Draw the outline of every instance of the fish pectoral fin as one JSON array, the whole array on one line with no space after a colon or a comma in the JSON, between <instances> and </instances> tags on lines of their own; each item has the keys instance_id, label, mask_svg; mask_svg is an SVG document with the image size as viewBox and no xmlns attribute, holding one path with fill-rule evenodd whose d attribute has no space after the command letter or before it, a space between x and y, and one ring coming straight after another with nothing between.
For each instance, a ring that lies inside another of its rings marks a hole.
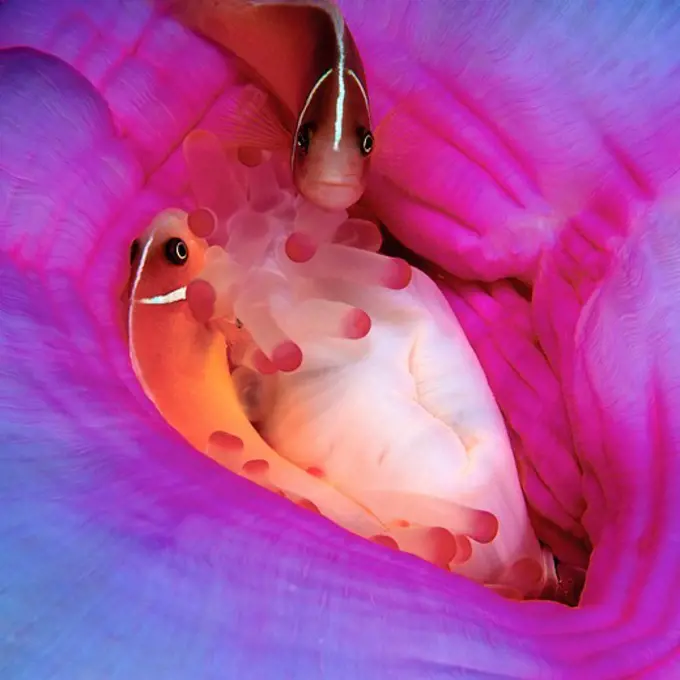
<instances>
[{"instance_id":1,"label":"fish pectoral fin","mask_svg":"<svg viewBox=\"0 0 680 680\"><path fill-rule=\"evenodd\" d=\"M255 85L245 85L238 94L218 104L214 132L225 146L233 148L246 147L272 151L290 148L292 135L286 128L281 119L281 115L271 95Z\"/></svg>"},{"instance_id":2,"label":"fish pectoral fin","mask_svg":"<svg viewBox=\"0 0 680 680\"><path fill-rule=\"evenodd\" d=\"M374 131L375 147L371 157L371 171L390 177L392 169L403 166L407 167L413 158L418 156L419 142L422 137L422 124L419 119L419 113L424 105L421 93L415 92L400 99L386 114L376 126Z\"/></svg>"}]
</instances>

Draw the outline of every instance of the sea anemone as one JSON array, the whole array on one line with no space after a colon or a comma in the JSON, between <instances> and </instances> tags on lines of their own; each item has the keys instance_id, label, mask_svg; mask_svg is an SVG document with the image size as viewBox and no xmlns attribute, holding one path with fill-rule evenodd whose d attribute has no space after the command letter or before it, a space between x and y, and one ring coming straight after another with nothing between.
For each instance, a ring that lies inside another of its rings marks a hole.
<instances>
[{"instance_id":1,"label":"sea anemone","mask_svg":"<svg viewBox=\"0 0 680 680\"><path fill-rule=\"evenodd\" d=\"M464 574L517 598L542 594L555 572L549 555L543 555L529 522L504 425L482 370L453 313L432 281L403 261L373 252L381 240L375 223L318 209L292 189L284 159L259 157L236 148L227 154L224 141L206 131L191 132L183 146L199 207L189 214L167 211L155 219L138 259L133 258L135 282L131 289L129 335L132 362L148 394L168 421L200 448L229 469L301 504L306 504L366 538L399 548L458 573ZM263 377L281 371L270 410L261 414L259 426L271 449L259 441L243 417L228 416L231 392L227 383L226 350L215 336L222 332L233 355L238 350L237 366ZM184 285L169 285L179 272L185 272ZM184 304L192 311L197 326L192 332ZM209 418L215 400L225 415ZM202 359L217 353L217 363Z\"/></svg>"},{"instance_id":2,"label":"sea anemone","mask_svg":"<svg viewBox=\"0 0 680 680\"><path fill-rule=\"evenodd\" d=\"M589 568L585 588L577 609L550 602L510 602L470 581L358 538L229 473L188 446L162 419L140 389L130 366L119 315L128 244L167 205L191 210L180 144L192 128L206 128L238 78L231 61L169 20L158 20L145 2L10 1L0 5L0 213L1 217L0 370L1 467L0 582L1 674L7 677L250 678L445 677L670 678L678 674L678 616L674 593L679 569L677 536L679 328L677 173L679 156L678 22L666 3L622 8L620 3L473 3L341 2L367 65L377 119L417 82L428 94L397 121L414 150L409 164L378 173L369 193L372 208L403 244L450 273L441 286L477 355L507 423L523 490L539 536L563 562Z\"/></svg>"}]
</instances>

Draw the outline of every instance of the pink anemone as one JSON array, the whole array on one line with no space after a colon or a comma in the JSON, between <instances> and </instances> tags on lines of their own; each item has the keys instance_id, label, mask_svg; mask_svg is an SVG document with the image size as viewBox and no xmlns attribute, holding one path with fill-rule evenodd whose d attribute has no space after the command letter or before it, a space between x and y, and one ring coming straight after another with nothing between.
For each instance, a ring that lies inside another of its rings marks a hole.
<instances>
[{"instance_id":1,"label":"pink anemone","mask_svg":"<svg viewBox=\"0 0 680 680\"><path fill-rule=\"evenodd\" d=\"M403 243L447 272L442 287L480 358L510 430L525 494L540 536L566 564L590 567L578 609L547 602L510 603L474 584L355 537L235 477L193 451L160 419L134 379L120 330L118 295L130 237L156 213L186 193L187 179L179 147L186 133L215 116L238 76L233 64L215 49L152 12L146 2L8 1L0 6L0 281L0 501L0 620L2 677L203 678L674 677L680 670L676 579L679 575L680 391L678 303L680 296L677 177L680 161L678 17L657 5L639 10L613 2L552 8L548 3L466 3L347 0L341 4L364 55L379 119L399 100L408 103L387 120L404 140L394 165L387 157L369 192L373 206Z\"/></svg>"}]
</instances>

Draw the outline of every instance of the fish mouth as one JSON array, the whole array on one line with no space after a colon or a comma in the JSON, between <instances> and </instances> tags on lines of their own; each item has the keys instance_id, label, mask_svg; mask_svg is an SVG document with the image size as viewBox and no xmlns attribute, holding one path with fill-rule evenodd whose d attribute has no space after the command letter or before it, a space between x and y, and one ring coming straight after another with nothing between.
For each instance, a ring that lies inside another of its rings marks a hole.
<instances>
[{"instance_id":1,"label":"fish mouth","mask_svg":"<svg viewBox=\"0 0 680 680\"><path fill-rule=\"evenodd\" d=\"M346 209L355 204L362 196L364 188L359 182L341 182L322 180L316 181L307 183L302 192L305 197L321 207L329 210L338 211Z\"/></svg>"}]
</instances>

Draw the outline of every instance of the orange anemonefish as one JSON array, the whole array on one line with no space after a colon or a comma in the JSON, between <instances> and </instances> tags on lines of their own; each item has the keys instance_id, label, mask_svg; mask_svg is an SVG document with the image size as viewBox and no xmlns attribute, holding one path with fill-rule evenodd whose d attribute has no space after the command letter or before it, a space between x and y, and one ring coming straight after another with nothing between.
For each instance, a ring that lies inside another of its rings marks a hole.
<instances>
[{"instance_id":1,"label":"orange anemonefish","mask_svg":"<svg viewBox=\"0 0 680 680\"><path fill-rule=\"evenodd\" d=\"M237 146L273 149L288 148L294 182L300 193L313 203L328 210L343 210L355 204L362 196L366 187L369 163L374 147L370 107L364 68L355 42L338 7L329 0L171 0L167 3L181 21L223 46L244 61L274 97L274 101L256 88L246 89L246 94L223 119L222 135Z\"/></svg>"}]
</instances>

